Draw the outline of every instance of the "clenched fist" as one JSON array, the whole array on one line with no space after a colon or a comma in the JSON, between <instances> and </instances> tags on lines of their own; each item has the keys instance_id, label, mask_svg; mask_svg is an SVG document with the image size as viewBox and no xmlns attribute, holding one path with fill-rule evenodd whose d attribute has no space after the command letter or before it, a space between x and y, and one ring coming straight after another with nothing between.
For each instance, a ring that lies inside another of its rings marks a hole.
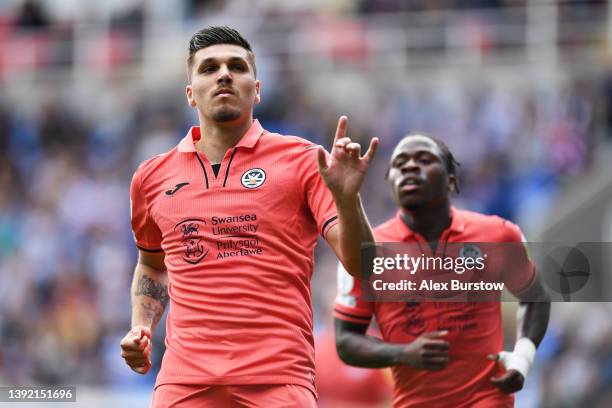
<instances>
[{"instance_id":1,"label":"clenched fist","mask_svg":"<svg viewBox=\"0 0 612 408\"><path fill-rule=\"evenodd\" d=\"M406 345L402 352L400 359L400 363L414 368L435 371L441 370L447 366L449 359L448 353L449 351L449 342L440 338L447 334L447 331L437 331L423 334L410 343Z\"/></svg>"},{"instance_id":2,"label":"clenched fist","mask_svg":"<svg viewBox=\"0 0 612 408\"><path fill-rule=\"evenodd\" d=\"M121 341L120 345L121 349L121 355L124 359L127 365L134 371L140 374L146 374L151 367L152 336L150 328L143 326L137 326L132 328Z\"/></svg>"}]
</instances>

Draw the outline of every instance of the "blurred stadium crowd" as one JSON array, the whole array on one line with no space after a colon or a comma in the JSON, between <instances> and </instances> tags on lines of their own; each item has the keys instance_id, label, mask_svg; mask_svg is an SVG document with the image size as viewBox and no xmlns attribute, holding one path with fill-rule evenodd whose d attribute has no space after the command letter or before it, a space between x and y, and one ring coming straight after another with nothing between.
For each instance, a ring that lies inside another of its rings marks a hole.
<instances>
[{"instance_id":1,"label":"blurred stadium crowd","mask_svg":"<svg viewBox=\"0 0 612 408\"><path fill-rule=\"evenodd\" d=\"M94 384L102 386L151 385L154 376L140 377L130 372L120 359L118 345L130 324L129 286L136 255L129 223L129 182L134 169L143 159L172 148L197 119L184 101L181 81L131 93L120 79L108 88L115 96L94 93L73 101L71 92L25 98L37 103L14 104L9 92L0 91L0 384ZM526 231L537 231L554 207L560 190L587 177L595 149L612 140L612 76L604 70L596 75L577 75L559 83L510 89L500 81L470 81L451 86L393 86L355 75L342 80L344 88L358 91L346 99L352 102L349 133L360 141L379 136L383 144L362 193L371 222L376 225L393 214L395 208L382 181L391 149L409 131L425 131L446 140L461 164L461 192L455 202L456 206L499 215L518 222ZM74 48L64 45L77 35L76 20L85 18L88 24L107 23L109 37L100 44L108 58L102 61L110 72L141 64L138 51L143 45L143 28L152 12L142 2L110 3L102 20L76 13L76 2L61 0L52 3L39 1L0 2L0 72L4 89L21 69L41 78L72 67ZM526 406L563 407L591 406L612 399L611 304L571 305L554 306L549 331L539 351L537 363L519 400ZM524 7L524 0L378 1L284 2L263 1L255 7L248 1L181 1L178 19L196 30L201 24L214 22L243 8L248 17L265 21L283 15L288 23L299 17L312 21L322 14L338 21L396 11ZM306 137L328 146L337 117L343 112L327 101L329 89L324 82L313 83L289 67L267 73L261 56L263 99L255 114L267 129ZM313 295L318 333L329 333L329 303L334 296L335 265L328 251L319 251ZM583 4L604 2L565 2L561 15L581 12ZM164 333L161 325L156 336L156 350L162 350ZM30 50L25 58L10 59L19 50ZM354 107L362 100L372 108Z\"/></svg>"}]
</instances>

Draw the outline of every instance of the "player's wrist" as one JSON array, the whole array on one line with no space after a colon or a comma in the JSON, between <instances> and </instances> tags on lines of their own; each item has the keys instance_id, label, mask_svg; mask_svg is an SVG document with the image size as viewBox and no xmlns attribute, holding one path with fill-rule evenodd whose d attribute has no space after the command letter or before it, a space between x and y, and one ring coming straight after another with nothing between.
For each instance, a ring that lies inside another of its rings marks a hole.
<instances>
[{"instance_id":1,"label":"player's wrist","mask_svg":"<svg viewBox=\"0 0 612 408\"><path fill-rule=\"evenodd\" d=\"M141 322L143 323L137 322L133 322L131 326L130 331L134 332L138 332L142 329L146 329L150 332L152 333L153 331L153 325L148 322Z\"/></svg>"},{"instance_id":2,"label":"player's wrist","mask_svg":"<svg viewBox=\"0 0 612 408\"><path fill-rule=\"evenodd\" d=\"M393 365L395 366L399 365L415 367L415 359L414 353L412 349L409 345L393 345L394 351L395 360Z\"/></svg>"},{"instance_id":3,"label":"player's wrist","mask_svg":"<svg viewBox=\"0 0 612 408\"><path fill-rule=\"evenodd\" d=\"M516 370L522 373L525 379L528 372L533 364L535 357L536 347L532 340L527 337L521 337L515 345L513 352L516 356L520 357L524 363L523 364L523 370Z\"/></svg>"},{"instance_id":4,"label":"player's wrist","mask_svg":"<svg viewBox=\"0 0 612 408\"><path fill-rule=\"evenodd\" d=\"M336 193L332 192L333 199L338 211L345 209L351 210L359 207L360 203L360 197L358 193L354 194L350 194Z\"/></svg>"},{"instance_id":5,"label":"player's wrist","mask_svg":"<svg viewBox=\"0 0 612 408\"><path fill-rule=\"evenodd\" d=\"M535 357L536 347L532 340L526 337L521 337L516 343L512 353L505 353L500 359L507 370L515 370L522 374L523 378L526 378L529 371L533 364Z\"/></svg>"}]
</instances>

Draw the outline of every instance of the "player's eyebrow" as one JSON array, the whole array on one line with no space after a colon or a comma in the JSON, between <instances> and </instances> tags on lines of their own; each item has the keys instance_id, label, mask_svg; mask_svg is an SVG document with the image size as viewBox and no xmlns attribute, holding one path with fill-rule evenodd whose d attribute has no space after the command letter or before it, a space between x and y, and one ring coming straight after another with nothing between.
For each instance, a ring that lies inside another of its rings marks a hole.
<instances>
[{"instance_id":1,"label":"player's eyebrow","mask_svg":"<svg viewBox=\"0 0 612 408\"><path fill-rule=\"evenodd\" d=\"M198 68L200 68L208 64L210 64L219 63L220 59L217 57L209 57L204 59L198 64ZM239 62L244 64L249 65L247 60L241 57L235 56L233 56L227 59L227 63L232 63ZM222 58L221 61L223 60Z\"/></svg>"},{"instance_id":2,"label":"player's eyebrow","mask_svg":"<svg viewBox=\"0 0 612 408\"><path fill-rule=\"evenodd\" d=\"M419 149L419 150L408 152L402 152L398 154L392 158L391 163L393 163L399 159L404 159L404 158L412 156L417 157L421 156L426 155L433 157L441 161L442 161L442 159L440 155L436 154L437 153L431 150L427 150Z\"/></svg>"}]
</instances>

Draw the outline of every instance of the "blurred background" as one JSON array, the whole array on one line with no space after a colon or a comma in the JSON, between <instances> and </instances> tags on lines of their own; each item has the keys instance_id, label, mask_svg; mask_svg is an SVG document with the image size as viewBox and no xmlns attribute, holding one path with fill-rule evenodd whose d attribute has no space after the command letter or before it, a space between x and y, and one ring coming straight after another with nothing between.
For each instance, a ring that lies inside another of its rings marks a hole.
<instances>
[{"instance_id":1,"label":"blurred background","mask_svg":"<svg viewBox=\"0 0 612 408\"><path fill-rule=\"evenodd\" d=\"M198 118L185 99L187 43L192 33L208 25L229 25L238 29L254 46L263 99L255 114L268 130L305 137L329 147L339 114L349 115L349 135L365 144L373 136L381 137L381 146L362 193L370 220L375 226L396 213L384 176L391 149L407 132L424 131L445 140L461 164L461 192L453 201L459 207L503 216L519 224L530 241L612 241L612 7L606 1L488 0L261 0L107 0L0 0L0 385L77 385L78 403L64 406L147 407L163 349L163 323L155 335L154 371L143 377L130 371L119 356L119 341L130 327L129 285L136 257L129 221L129 181L140 161L172 148ZM524 390L517 395L517 407L612 407L612 303L554 304L550 325ZM333 351L330 304L335 296L335 259L324 245L319 245L313 289L321 407L389 407L389 373L343 367ZM515 304L503 304L508 347L513 343Z\"/></svg>"}]
</instances>

